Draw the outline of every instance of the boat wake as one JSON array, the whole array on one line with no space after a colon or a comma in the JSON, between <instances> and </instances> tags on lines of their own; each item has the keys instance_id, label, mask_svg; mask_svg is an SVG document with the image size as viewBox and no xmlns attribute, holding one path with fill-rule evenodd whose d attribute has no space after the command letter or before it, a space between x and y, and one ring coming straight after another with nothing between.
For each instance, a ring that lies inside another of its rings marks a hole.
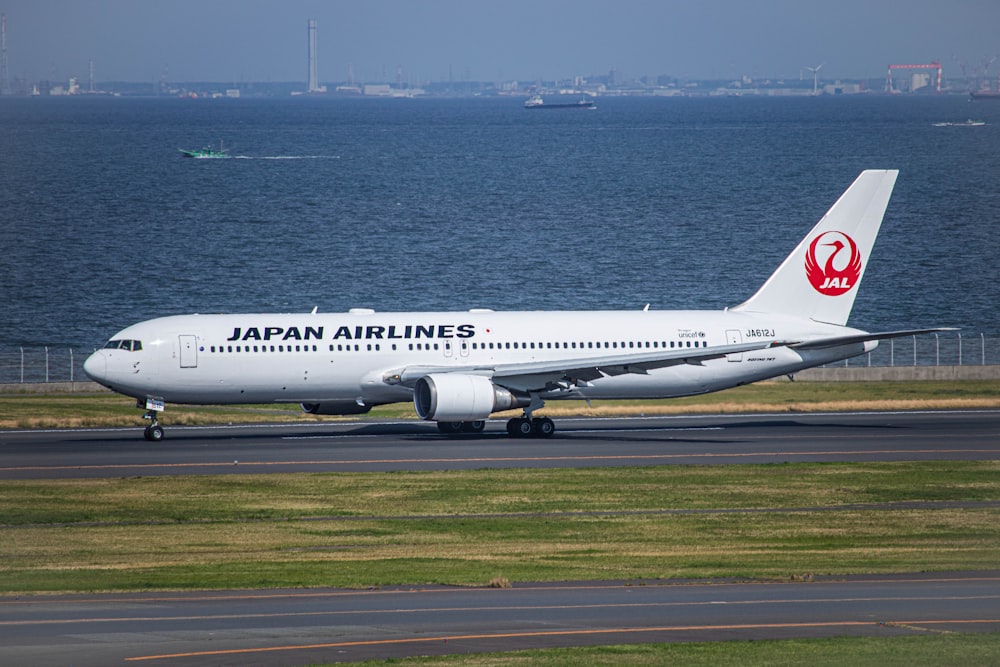
<instances>
[{"instance_id":1,"label":"boat wake","mask_svg":"<svg viewBox=\"0 0 1000 667\"><path fill-rule=\"evenodd\" d=\"M326 159L329 160L340 159L340 155L286 155L264 156L232 155L231 158L235 159L258 160L322 160Z\"/></svg>"}]
</instances>

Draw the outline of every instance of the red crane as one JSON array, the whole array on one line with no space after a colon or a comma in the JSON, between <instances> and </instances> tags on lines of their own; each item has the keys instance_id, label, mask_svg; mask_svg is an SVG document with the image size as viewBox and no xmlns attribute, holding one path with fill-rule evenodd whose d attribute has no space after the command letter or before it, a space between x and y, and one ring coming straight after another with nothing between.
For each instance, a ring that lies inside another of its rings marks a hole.
<instances>
[{"instance_id":1,"label":"red crane","mask_svg":"<svg viewBox=\"0 0 1000 667\"><path fill-rule=\"evenodd\" d=\"M941 92L942 76L942 66L940 62L936 61L926 64L889 64L886 82L886 92L893 92L892 77L893 70L902 69L931 69L936 70L936 91Z\"/></svg>"}]
</instances>

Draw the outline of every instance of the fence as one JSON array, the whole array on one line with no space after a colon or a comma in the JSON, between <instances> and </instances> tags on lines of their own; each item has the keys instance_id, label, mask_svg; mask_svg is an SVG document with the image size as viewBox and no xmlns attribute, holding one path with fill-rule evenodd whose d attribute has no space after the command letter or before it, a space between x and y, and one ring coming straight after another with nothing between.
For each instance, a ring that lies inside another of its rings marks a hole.
<instances>
[{"instance_id":1,"label":"fence","mask_svg":"<svg viewBox=\"0 0 1000 667\"><path fill-rule=\"evenodd\" d=\"M870 353L827 365L826 367L894 367L1000 365L1000 338L988 337L984 334L968 335L958 334L938 334L906 337L881 341L878 347Z\"/></svg>"},{"instance_id":2,"label":"fence","mask_svg":"<svg viewBox=\"0 0 1000 667\"><path fill-rule=\"evenodd\" d=\"M884 340L874 352L831 364L826 367L865 367L943 366L1000 365L1000 338L988 337L984 335L936 334ZM48 347L20 347L12 349L0 349L0 384L85 381L89 379L82 370L82 365L90 351Z\"/></svg>"}]
</instances>

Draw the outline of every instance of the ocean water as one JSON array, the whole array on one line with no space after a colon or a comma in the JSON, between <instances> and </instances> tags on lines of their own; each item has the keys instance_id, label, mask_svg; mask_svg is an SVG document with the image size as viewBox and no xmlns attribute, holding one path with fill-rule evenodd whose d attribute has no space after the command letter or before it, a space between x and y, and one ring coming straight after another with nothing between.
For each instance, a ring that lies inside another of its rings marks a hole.
<instances>
[{"instance_id":1,"label":"ocean water","mask_svg":"<svg viewBox=\"0 0 1000 667\"><path fill-rule=\"evenodd\" d=\"M371 307L378 310L555 309L723 308L749 297L864 168L899 168L901 173L850 322L871 329L957 325L970 334L999 334L1000 103L971 102L962 97L869 97L804 99L686 99L600 98L597 111L525 111L519 99L353 99L201 100L104 98L0 99L0 350L35 345L91 350L127 324L162 315L195 312L283 312ZM183 159L177 148L198 148L223 141L234 160ZM988 122L982 127L935 127L932 123L974 117Z\"/></svg>"}]
</instances>

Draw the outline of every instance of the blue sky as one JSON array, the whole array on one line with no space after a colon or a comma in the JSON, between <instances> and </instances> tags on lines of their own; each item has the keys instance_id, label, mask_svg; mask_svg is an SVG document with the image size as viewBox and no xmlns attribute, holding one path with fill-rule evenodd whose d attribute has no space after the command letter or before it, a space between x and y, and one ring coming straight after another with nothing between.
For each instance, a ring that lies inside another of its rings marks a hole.
<instances>
[{"instance_id":1,"label":"blue sky","mask_svg":"<svg viewBox=\"0 0 1000 667\"><path fill-rule=\"evenodd\" d=\"M94 62L97 81L153 81L167 66L171 81L306 81L307 20L318 20L319 79L323 82L345 81L350 64L358 81L395 80L397 66L402 66L403 80L414 83L469 78L486 81L567 78L617 70L625 77L665 74L685 78L798 78L803 67L823 64L823 78L883 77L888 63L922 63L938 59L948 74L959 75L964 63L968 72L1000 53L1000 1L996 0L799 0L494 0L0 0L0 12L6 13L10 75L61 81L74 75L86 80L89 60ZM997 60L988 71L995 78L1000 64Z\"/></svg>"}]
</instances>

